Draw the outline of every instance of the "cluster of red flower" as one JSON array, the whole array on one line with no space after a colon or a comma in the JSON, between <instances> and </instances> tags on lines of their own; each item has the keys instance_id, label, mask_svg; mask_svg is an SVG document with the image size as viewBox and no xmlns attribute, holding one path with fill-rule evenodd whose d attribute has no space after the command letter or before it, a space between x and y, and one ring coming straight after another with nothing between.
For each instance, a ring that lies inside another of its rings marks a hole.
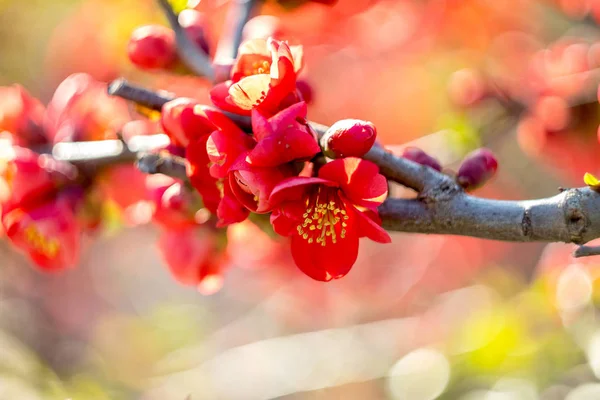
<instances>
[{"instance_id":1,"label":"cluster of red flower","mask_svg":"<svg viewBox=\"0 0 600 400\"><path fill-rule=\"evenodd\" d=\"M152 220L163 229L158 245L164 260L175 278L181 283L198 287L201 292L210 293L221 288L223 268L228 262L226 227L245 221L252 214L269 214L272 230L289 240L294 261L303 272L315 280L325 281L340 278L347 274L357 259L360 237L366 237L381 244L390 242L390 236L382 227L377 208L387 197L388 183L375 164L362 158L376 144L377 128L370 122L350 119L337 122L319 137L307 119L307 105L313 90L297 78L303 64L303 48L274 39L253 38L242 43L236 59L223 69L209 95L214 106L204 106L194 98L176 98L163 105L159 118L152 120L133 115L125 101L106 95L107 86L84 74L71 75L59 86L47 108L18 86L2 88L0 129L6 133L0 148L2 227L14 245L28 254L35 263L45 270L59 270L76 264L83 232L93 232L102 221L102 203L109 200L125 209L141 201L152 206ZM160 130L169 137L170 143L161 152L186 159L188 180L197 191L191 191L186 183L165 175L145 176L128 163L91 168L89 163L79 167L59 161L44 153L58 142L115 139L129 140L134 136L155 133ZM173 69L178 61L175 32L167 28L151 25L134 30L128 49L130 60L139 67L147 69ZM484 148L468 156L457 173L457 181L467 190L482 186L494 173L498 164L491 153ZM202 15L195 10L186 10L179 15L179 23L193 43L208 56ZM403 156L408 159L441 171L438 161L417 148L407 148ZM231 119L231 113L249 118L252 129L248 133Z\"/></svg>"}]
</instances>

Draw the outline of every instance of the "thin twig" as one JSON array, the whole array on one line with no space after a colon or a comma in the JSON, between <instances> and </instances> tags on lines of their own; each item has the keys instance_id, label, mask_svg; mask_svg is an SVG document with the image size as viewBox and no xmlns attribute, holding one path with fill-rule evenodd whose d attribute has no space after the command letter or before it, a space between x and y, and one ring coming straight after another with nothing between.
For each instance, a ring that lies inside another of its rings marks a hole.
<instances>
[{"instance_id":1,"label":"thin twig","mask_svg":"<svg viewBox=\"0 0 600 400\"><path fill-rule=\"evenodd\" d=\"M117 96L153 110L160 111L165 103L174 99L174 95L165 91L153 91L130 83L124 79L120 78L113 81L108 85L107 91L109 95Z\"/></svg>"},{"instance_id":2,"label":"thin twig","mask_svg":"<svg viewBox=\"0 0 600 400\"><path fill-rule=\"evenodd\" d=\"M207 78L211 81L214 81L215 75L211 62L207 54L187 36L185 30L179 23L178 18L168 0L156 0L167 19L176 36L177 51L181 59L194 73Z\"/></svg>"},{"instance_id":3,"label":"thin twig","mask_svg":"<svg viewBox=\"0 0 600 400\"><path fill-rule=\"evenodd\" d=\"M586 257L591 256L600 255L600 246L580 246L574 251L573 256L577 258L582 257Z\"/></svg>"},{"instance_id":4,"label":"thin twig","mask_svg":"<svg viewBox=\"0 0 600 400\"><path fill-rule=\"evenodd\" d=\"M150 154L143 154L139 156L136 165L139 170L148 174L162 174L186 181L188 180L185 159L175 156L166 156L156 153Z\"/></svg>"}]
</instances>

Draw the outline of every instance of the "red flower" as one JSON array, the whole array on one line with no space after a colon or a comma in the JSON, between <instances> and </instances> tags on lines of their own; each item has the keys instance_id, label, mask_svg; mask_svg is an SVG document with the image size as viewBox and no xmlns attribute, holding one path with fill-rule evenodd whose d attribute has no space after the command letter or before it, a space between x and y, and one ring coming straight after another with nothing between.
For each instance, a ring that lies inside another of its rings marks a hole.
<instances>
[{"instance_id":1,"label":"red flower","mask_svg":"<svg viewBox=\"0 0 600 400\"><path fill-rule=\"evenodd\" d=\"M40 101L30 95L22 86L16 84L5 87L0 87L0 120L0 131L7 131L14 135L17 144L25 146L44 144L47 140L42 126L45 110Z\"/></svg>"},{"instance_id":2,"label":"red flower","mask_svg":"<svg viewBox=\"0 0 600 400\"><path fill-rule=\"evenodd\" d=\"M191 229L173 231L169 230L162 233L158 243L159 252L174 278L183 285L196 286L201 293L207 295L215 293L222 287L223 279L221 271L225 256L218 251L218 237L206 229Z\"/></svg>"},{"instance_id":3,"label":"red flower","mask_svg":"<svg viewBox=\"0 0 600 400\"><path fill-rule=\"evenodd\" d=\"M253 39L243 43L240 47L237 60L231 71L231 80L216 85L211 91L211 99L215 105L222 109L240 114L250 115L250 110L255 108L260 110L266 115L272 115L281 109L299 100L296 90L296 76L302 65L302 46L288 46L287 42L282 42L272 39Z\"/></svg>"},{"instance_id":4,"label":"red flower","mask_svg":"<svg viewBox=\"0 0 600 400\"><path fill-rule=\"evenodd\" d=\"M217 113L217 112L199 104L197 100L189 98L178 98L168 102L163 106L161 114L161 124L166 134L170 137L174 144L181 146L186 146L192 141L211 133L215 128L214 124L209 120L207 113Z\"/></svg>"},{"instance_id":5,"label":"red flower","mask_svg":"<svg viewBox=\"0 0 600 400\"><path fill-rule=\"evenodd\" d=\"M387 195L387 183L385 177L379 174L377 165L354 157L331 161L320 169L318 178L304 177L294 177L285 180L275 187L269 200L274 207L271 221L276 232L284 236L291 236L292 255L298 267L311 278L322 281L341 278L348 273L357 258L359 238L364 236L381 243L387 243L391 240L387 232L381 228L377 208L384 200Z\"/></svg>"},{"instance_id":6,"label":"red flower","mask_svg":"<svg viewBox=\"0 0 600 400\"><path fill-rule=\"evenodd\" d=\"M142 69L166 69L172 67L177 60L177 54L175 42L175 33L170 29L166 27L158 25L145 25L137 28L133 31L128 44L127 51L129 59L133 64Z\"/></svg>"},{"instance_id":7,"label":"red flower","mask_svg":"<svg viewBox=\"0 0 600 400\"><path fill-rule=\"evenodd\" d=\"M172 230L181 230L196 225L195 214L198 208L193 193L178 181L170 177L160 174L148 176L146 181L148 198L154 205L153 220L157 223L166 228Z\"/></svg>"},{"instance_id":8,"label":"red flower","mask_svg":"<svg viewBox=\"0 0 600 400\"><path fill-rule=\"evenodd\" d=\"M254 165L267 167L279 165L296 160L308 160L321 151L316 140L316 136L306 121L307 109L306 103L300 102L285 109L267 120L257 109L252 111L252 124L256 145L248 155L248 161Z\"/></svg>"},{"instance_id":9,"label":"red flower","mask_svg":"<svg viewBox=\"0 0 600 400\"><path fill-rule=\"evenodd\" d=\"M270 212L272 208L268 198L272 190L280 181L297 174L292 162L311 158L320 150L314 136L304 119L306 115L306 104L298 103L282 111L268 120L258 111L254 111L252 119L254 136L249 136L228 119L214 120L219 129L212 133L207 143L208 156L211 162L210 172L213 177L224 180L224 195L217 213L220 226L235 222L239 222L247 217L249 210L258 213Z\"/></svg>"},{"instance_id":10,"label":"red flower","mask_svg":"<svg viewBox=\"0 0 600 400\"><path fill-rule=\"evenodd\" d=\"M70 164L57 161L46 155L40 155L26 148L11 146L7 143L1 143L0 148L0 179L9 191L9 198L2 198L4 209L19 206L27 206L47 200L62 185L69 182L76 177L77 173L74 167Z\"/></svg>"},{"instance_id":11,"label":"red flower","mask_svg":"<svg viewBox=\"0 0 600 400\"><path fill-rule=\"evenodd\" d=\"M108 95L106 83L97 81L87 74L83 73L77 73L69 76L59 85L47 107L44 123L44 127L48 136L52 138L52 142L99 140L116 138L116 134L121 131L122 126L131 120L128 103L123 99Z\"/></svg>"},{"instance_id":12,"label":"red flower","mask_svg":"<svg viewBox=\"0 0 600 400\"><path fill-rule=\"evenodd\" d=\"M56 271L75 266L78 260L79 254L81 227L77 221L70 202L60 198L33 208L16 208L2 215L2 224L7 235L15 246L28 254L31 259L42 269L46 271Z\"/></svg>"}]
</instances>

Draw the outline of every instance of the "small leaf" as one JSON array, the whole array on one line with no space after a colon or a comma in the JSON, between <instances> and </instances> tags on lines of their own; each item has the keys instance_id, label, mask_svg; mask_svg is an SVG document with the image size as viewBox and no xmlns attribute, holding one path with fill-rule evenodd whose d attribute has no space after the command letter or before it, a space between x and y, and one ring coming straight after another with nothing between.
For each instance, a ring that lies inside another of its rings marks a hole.
<instances>
[{"instance_id":1,"label":"small leaf","mask_svg":"<svg viewBox=\"0 0 600 400\"><path fill-rule=\"evenodd\" d=\"M600 180L590 173L585 173L584 178L584 182L591 188L595 190L600 190Z\"/></svg>"}]
</instances>

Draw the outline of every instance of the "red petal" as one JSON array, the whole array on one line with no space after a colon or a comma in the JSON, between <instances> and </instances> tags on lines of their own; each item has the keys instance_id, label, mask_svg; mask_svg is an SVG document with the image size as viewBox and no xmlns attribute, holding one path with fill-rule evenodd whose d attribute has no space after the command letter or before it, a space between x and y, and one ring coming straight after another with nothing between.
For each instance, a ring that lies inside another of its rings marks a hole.
<instances>
[{"instance_id":1,"label":"red petal","mask_svg":"<svg viewBox=\"0 0 600 400\"><path fill-rule=\"evenodd\" d=\"M353 204L374 209L384 201L387 196L387 182L384 176L379 173L379 169L374 163L354 157L350 157L342 159L338 159L331 162L322 167L319 172L319 177L339 183L345 195Z\"/></svg>"},{"instance_id":2,"label":"red petal","mask_svg":"<svg viewBox=\"0 0 600 400\"><path fill-rule=\"evenodd\" d=\"M276 131L270 136L259 141L253 150L249 153L248 158L252 164L265 167L276 166L295 160L306 160L311 158L320 151L320 147L309 131L304 129L298 129L302 125L296 124Z\"/></svg>"},{"instance_id":3,"label":"red petal","mask_svg":"<svg viewBox=\"0 0 600 400\"><path fill-rule=\"evenodd\" d=\"M242 109L233 103L229 95L229 89L233 83L232 81L228 81L217 84L211 90L209 95L212 102L215 106L222 110L241 115L250 115L249 110Z\"/></svg>"},{"instance_id":4,"label":"red petal","mask_svg":"<svg viewBox=\"0 0 600 400\"><path fill-rule=\"evenodd\" d=\"M308 185L323 184L330 186L335 186L335 183L323 179L310 177L291 177L293 178L288 178L279 183L272 191L269 201L274 207L286 201L297 201L295 202L304 201L303 196Z\"/></svg>"},{"instance_id":5,"label":"red petal","mask_svg":"<svg viewBox=\"0 0 600 400\"><path fill-rule=\"evenodd\" d=\"M228 180L225 180L223 187L223 198L222 198L217 211L217 216L219 220L217 224L218 227L223 227L233 223L240 222L247 218L249 214L249 212L236 198L232 191Z\"/></svg>"},{"instance_id":6,"label":"red petal","mask_svg":"<svg viewBox=\"0 0 600 400\"><path fill-rule=\"evenodd\" d=\"M329 281L332 279L339 279L348 273L357 259L359 239L358 230L358 222L352 217L353 212L348 212L350 217L347 221L346 233L343 239L339 236L339 225L337 230L338 236L334 244L330 238L327 239L325 247L315 242L311 243L297 233L292 236L291 245L292 255L297 266L307 275L315 280L324 281Z\"/></svg>"},{"instance_id":7,"label":"red petal","mask_svg":"<svg viewBox=\"0 0 600 400\"><path fill-rule=\"evenodd\" d=\"M275 115L269 119L269 123L272 131L278 131L289 125L298 125L297 119L305 119L307 115L307 106L305 102L298 102L286 108Z\"/></svg>"},{"instance_id":8,"label":"red petal","mask_svg":"<svg viewBox=\"0 0 600 400\"><path fill-rule=\"evenodd\" d=\"M252 211L258 213L265 213L271 211L272 209L269 197L274 187L283 180L295 174L292 168L270 168L256 167L246 162L242 155L232 166L230 171L232 190L240 202L246 207Z\"/></svg>"},{"instance_id":9,"label":"red petal","mask_svg":"<svg viewBox=\"0 0 600 400\"><path fill-rule=\"evenodd\" d=\"M252 148L254 142L252 138L240 130L236 129L232 131L216 131L211 134L207 141L206 148L208 156L211 162L216 163L211 166L210 171L211 175L217 178L224 178L227 174L231 166L240 155Z\"/></svg>"},{"instance_id":10,"label":"red petal","mask_svg":"<svg viewBox=\"0 0 600 400\"><path fill-rule=\"evenodd\" d=\"M379 220L378 216L371 211L362 212L351 205L349 206L346 202L347 208L351 207L354 211L358 224L358 228L361 237L367 237L372 240L379 243L391 243L391 238L386 230L381 227L381 222L376 222ZM377 217L377 220L373 218Z\"/></svg>"},{"instance_id":11,"label":"red petal","mask_svg":"<svg viewBox=\"0 0 600 400\"><path fill-rule=\"evenodd\" d=\"M207 148L206 144L208 139L208 135L190 143L186 150L186 157L189 163L188 175L191 183L201 195L205 207L212 213L216 213L220 200L220 191L217 186L217 179L210 175L209 166L209 159L207 153Z\"/></svg>"},{"instance_id":12,"label":"red petal","mask_svg":"<svg viewBox=\"0 0 600 400\"><path fill-rule=\"evenodd\" d=\"M283 236L290 236L293 234L297 234L297 226L302 220L302 214L306 211L303 203L297 201L295 202L287 202L282 204L280 208L274 209L270 219L272 225L275 232Z\"/></svg>"},{"instance_id":13,"label":"red petal","mask_svg":"<svg viewBox=\"0 0 600 400\"><path fill-rule=\"evenodd\" d=\"M259 141L273 134L273 129L272 129L268 119L259 111L253 108L251 116L253 136L254 136L255 140Z\"/></svg>"},{"instance_id":14,"label":"red petal","mask_svg":"<svg viewBox=\"0 0 600 400\"><path fill-rule=\"evenodd\" d=\"M234 122L221 111L203 105L199 105L194 108L194 113L201 115L205 115L208 119L214 126L220 130L228 132L235 132L236 135L244 133L235 122ZM211 132L214 130L212 128Z\"/></svg>"}]
</instances>

